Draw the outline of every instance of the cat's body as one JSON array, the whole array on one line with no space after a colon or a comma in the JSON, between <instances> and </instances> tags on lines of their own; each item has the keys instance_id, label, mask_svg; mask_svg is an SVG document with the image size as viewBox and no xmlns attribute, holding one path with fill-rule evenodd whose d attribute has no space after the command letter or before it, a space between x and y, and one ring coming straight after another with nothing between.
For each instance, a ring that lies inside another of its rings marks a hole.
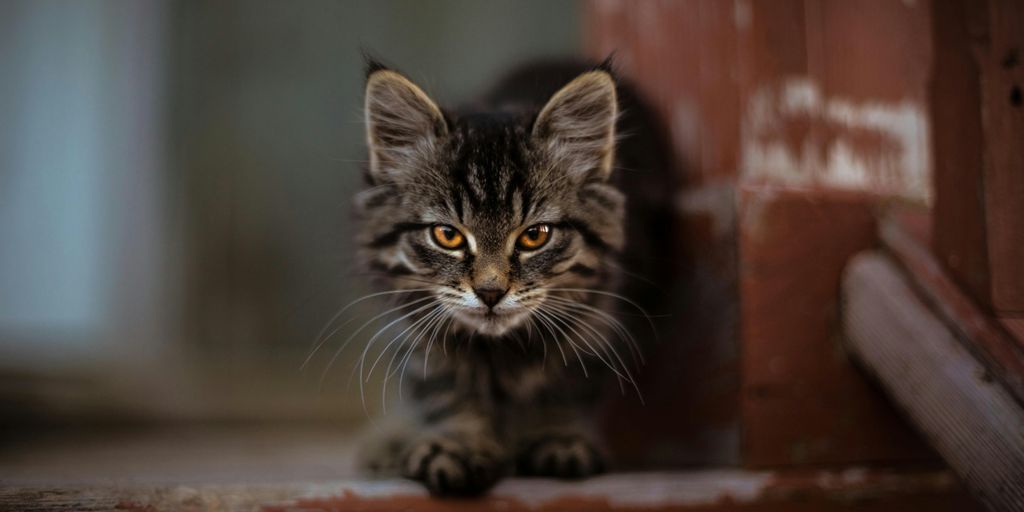
<instances>
[{"instance_id":1,"label":"cat's body","mask_svg":"<svg viewBox=\"0 0 1024 512\"><path fill-rule=\"evenodd\" d=\"M551 65L520 69L495 89L482 108L458 114L441 111L421 90L399 74L374 63L368 75L366 111L370 155L369 188L357 198L364 228L361 238L363 259L388 290L409 290L401 296L410 331L412 370L406 378L412 395L408 423L368 455L368 465L422 481L434 494L468 495L486 491L504 474L581 477L602 471L605 462L593 422L593 408L608 390L639 392L635 380L642 356L636 338L610 312L639 305L616 294L623 280L622 260L635 272L650 273L650 237L667 226L649 221L662 214L672 190L655 179L645 202L629 206L631 228L627 228L627 202L611 176L617 164L634 170L664 163L649 139L637 139L642 126L629 127L639 147L630 166L616 158L616 141L624 122L646 114L632 109L620 120L621 94L606 66Z\"/></svg>"}]
</instances>

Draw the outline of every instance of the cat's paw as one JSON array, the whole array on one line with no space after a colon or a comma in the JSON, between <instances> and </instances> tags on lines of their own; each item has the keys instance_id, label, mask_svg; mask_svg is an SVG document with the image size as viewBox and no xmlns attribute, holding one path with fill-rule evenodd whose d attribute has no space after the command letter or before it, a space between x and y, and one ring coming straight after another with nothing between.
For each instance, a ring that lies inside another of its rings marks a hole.
<instances>
[{"instance_id":1,"label":"cat's paw","mask_svg":"<svg viewBox=\"0 0 1024 512\"><path fill-rule=\"evenodd\" d=\"M568 435L556 435L541 437L527 444L519 452L517 459L517 470L519 475L560 478L567 479L582 478L604 472L604 462L603 457L594 445L582 435Z\"/></svg>"},{"instance_id":2,"label":"cat's paw","mask_svg":"<svg viewBox=\"0 0 1024 512\"><path fill-rule=\"evenodd\" d=\"M413 444L406 454L403 470L404 476L422 482L434 496L476 496L485 493L504 475L504 465L500 451L496 444L483 442L473 443L473 446L446 436L431 436Z\"/></svg>"}]
</instances>

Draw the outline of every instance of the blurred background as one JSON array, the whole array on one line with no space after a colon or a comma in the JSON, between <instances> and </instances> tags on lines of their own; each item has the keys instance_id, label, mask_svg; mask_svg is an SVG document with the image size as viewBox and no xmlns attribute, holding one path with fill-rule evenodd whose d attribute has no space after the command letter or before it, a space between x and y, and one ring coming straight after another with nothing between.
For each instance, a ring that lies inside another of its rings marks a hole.
<instances>
[{"instance_id":1,"label":"blurred background","mask_svg":"<svg viewBox=\"0 0 1024 512\"><path fill-rule=\"evenodd\" d=\"M380 56L410 75L440 101L450 105L469 100L513 64L541 56L574 56L580 52L580 7L575 1L303 2L25 1L0 3L0 199L0 405L5 423L65 415L100 419L363 419L363 411L346 391L348 364L340 364L319 389L318 380L327 358L317 359L305 374L298 371L318 332L339 307L370 290L352 267L350 198L362 185L361 168L365 156L362 120L363 50Z\"/></svg>"}]
</instances>

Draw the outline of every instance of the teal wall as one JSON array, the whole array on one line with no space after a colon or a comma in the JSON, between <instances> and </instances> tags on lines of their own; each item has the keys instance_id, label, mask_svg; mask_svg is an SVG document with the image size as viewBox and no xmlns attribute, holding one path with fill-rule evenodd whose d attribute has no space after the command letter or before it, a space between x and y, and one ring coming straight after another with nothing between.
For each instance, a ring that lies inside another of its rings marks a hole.
<instances>
[{"instance_id":1,"label":"teal wall","mask_svg":"<svg viewBox=\"0 0 1024 512\"><path fill-rule=\"evenodd\" d=\"M258 412L272 417L288 407L296 416L338 406L337 399L325 406L297 370L315 335L338 307L368 290L352 264L351 196L360 188L364 138L361 113L364 49L395 65L445 104L465 101L513 65L535 57L577 55L581 37L576 0L322 1L10 0L0 7L0 372L86 373L109 394L87 397L103 403L138 403L177 414L234 416ZM342 388L351 360L347 353L341 359L328 387ZM26 384L13 391L42 397ZM165 399L152 406L154 392Z\"/></svg>"}]
</instances>

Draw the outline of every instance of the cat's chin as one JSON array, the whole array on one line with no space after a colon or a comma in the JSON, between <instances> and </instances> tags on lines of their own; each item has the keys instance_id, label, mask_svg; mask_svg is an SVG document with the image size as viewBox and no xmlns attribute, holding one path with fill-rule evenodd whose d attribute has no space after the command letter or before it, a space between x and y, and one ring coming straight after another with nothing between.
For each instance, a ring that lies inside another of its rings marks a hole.
<instances>
[{"instance_id":1,"label":"cat's chin","mask_svg":"<svg viewBox=\"0 0 1024 512\"><path fill-rule=\"evenodd\" d=\"M502 336L519 326L525 321L529 314L525 308L517 311L498 313L493 312L481 313L474 311L465 311L456 313L455 318L470 332L487 336L496 337Z\"/></svg>"}]
</instances>

